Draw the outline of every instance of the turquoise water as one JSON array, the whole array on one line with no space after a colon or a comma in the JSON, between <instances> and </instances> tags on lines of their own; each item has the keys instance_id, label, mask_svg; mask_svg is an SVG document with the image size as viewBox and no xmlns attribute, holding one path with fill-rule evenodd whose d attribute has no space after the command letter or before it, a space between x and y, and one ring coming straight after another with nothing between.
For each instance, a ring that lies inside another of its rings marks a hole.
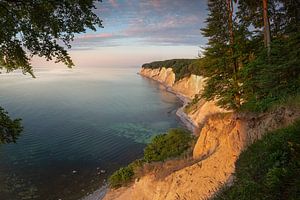
<instances>
[{"instance_id":1,"label":"turquoise water","mask_svg":"<svg viewBox=\"0 0 300 200\"><path fill-rule=\"evenodd\" d=\"M175 95L167 92L158 84L150 80L143 78L136 74L139 68L95 68L67 69L36 69L37 80L17 74L0 75L0 105L6 109L12 117L22 118L25 129L16 144L0 145L0 199L6 200L33 199L53 200L57 199L68 200L78 199L102 186L108 175L118 168L141 156L145 145L153 135L160 133L169 128L181 126L179 120L174 113L181 104Z\"/></svg>"}]
</instances>

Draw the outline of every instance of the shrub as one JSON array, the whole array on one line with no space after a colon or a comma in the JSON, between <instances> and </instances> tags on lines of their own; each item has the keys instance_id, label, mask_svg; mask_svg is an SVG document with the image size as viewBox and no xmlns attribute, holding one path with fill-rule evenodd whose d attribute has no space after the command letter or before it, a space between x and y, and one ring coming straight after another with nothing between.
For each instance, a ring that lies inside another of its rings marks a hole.
<instances>
[{"instance_id":1,"label":"shrub","mask_svg":"<svg viewBox=\"0 0 300 200\"><path fill-rule=\"evenodd\" d=\"M192 138L193 138L190 132L186 130L177 128L179 129L171 129L165 134L155 136L152 140L147 146L144 151L144 158L146 162L159 161L163 161L169 158L179 156L189 148L191 144Z\"/></svg>"},{"instance_id":2,"label":"shrub","mask_svg":"<svg viewBox=\"0 0 300 200\"><path fill-rule=\"evenodd\" d=\"M129 166L121 168L115 172L110 176L108 182L109 180L109 186L113 188L118 188L122 186L127 184L132 181L134 174L133 168L132 166Z\"/></svg>"},{"instance_id":3,"label":"shrub","mask_svg":"<svg viewBox=\"0 0 300 200\"><path fill-rule=\"evenodd\" d=\"M143 167L145 162L160 161L166 160L166 159L182 155L184 153L190 148L194 137L192 136L190 132L184 129L179 128L175 129L171 129L165 134L155 136L151 142L147 146L144 151L144 159L138 159L129 164L128 166L121 168L115 172L109 177L108 181L111 188L118 188L126 185L133 181L133 179L139 177L139 170Z\"/></svg>"}]
</instances>

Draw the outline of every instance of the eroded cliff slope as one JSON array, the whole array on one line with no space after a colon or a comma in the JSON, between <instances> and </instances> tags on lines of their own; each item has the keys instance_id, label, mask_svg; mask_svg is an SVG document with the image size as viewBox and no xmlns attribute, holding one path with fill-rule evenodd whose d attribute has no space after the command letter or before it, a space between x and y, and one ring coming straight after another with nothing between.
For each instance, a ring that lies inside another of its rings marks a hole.
<instances>
[{"instance_id":1,"label":"eroded cliff slope","mask_svg":"<svg viewBox=\"0 0 300 200\"><path fill-rule=\"evenodd\" d=\"M198 130L199 137L195 146L193 153L194 162L190 165L175 170L164 177L157 177L156 172L154 171L135 181L131 186L109 191L105 198L107 200L117 199L122 200L162 200L187 199L192 200L207 199L211 198L220 187L225 184L231 184L235 167L235 163L239 155L245 148L256 140L262 137L264 133L287 125L299 118L299 110L294 110L290 108L281 107L276 109L272 112L261 114L241 114L226 112L222 109L218 108L213 102L207 102L199 101L188 114L189 119L196 125L201 126ZM175 82L175 76L171 69L165 68L159 69L141 69L141 75L145 76L158 81L171 88L172 90L190 98L199 93L203 87L203 77L193 75ZM160 170L169 170L167 165Z\"/></svg>"}]
</instances>

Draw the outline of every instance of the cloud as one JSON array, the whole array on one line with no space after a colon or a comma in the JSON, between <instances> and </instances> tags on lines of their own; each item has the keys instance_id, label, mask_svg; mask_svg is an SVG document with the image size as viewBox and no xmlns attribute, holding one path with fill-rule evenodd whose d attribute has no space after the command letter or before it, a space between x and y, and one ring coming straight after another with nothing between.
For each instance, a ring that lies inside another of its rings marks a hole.
<instances>
[{"instance_id":1,"label":"cloud","mask_svg":"<svg viewBox=\"0 0 300 200\"><path fill-rule=\"evenodd\" d=\"M116 0L109 0L109 3L114 7L118 7L118 2L117 4Z\"/></svg>"},{"instance_id":2,"label":"cloud","mask_svg":"<svg viewBox=\"0 0 300 200\"><path fill-rule=\"evenodd\" d=\"M199 19L195 16L190 16L184 17L172 15L170 15L151 21L138 19L130 24L127 28L123 30L121 35L128 37L134 37L139 38L139 41L146 42L149 44L153 43L158 44L183 45L185 44L192 45L192 44L197 45L201 42L201 38L199 28L195 27L199 23Z\"/></svg>"},{"instance_id":3,"label":"cloud","mask_svg":"<svg viewBox=\"0 0 300 200\"><path fill-rule=\"evenodd\" d=\"M84 39L95 38L112 38L114 35L110 33L101 33L97 34L87 34L81 35L76 38L80 39Z\"/></svg>"},{"instance_id":4,"label":"cloud","mask_svg":"<svg viewBox=\"0 0 300 200\"><path fill-rule=\"evenodd\" d=\"M160 18L156 20L151 22L142 20L138 20L131 24L127 30L124 31L131 32L142 32L153 31L157 30L158 31L163 32L176 28L182 29L184 28L188 28L189 26L193 26L199 22L199 19L195 16L186 16L188 17L174 16L170 15L163 18ZM192 33L193 29L193 28L189 29Z\"/></svg>"},{"instance_id":5,"label":"cloud","mask_svg":"<svg viewBox=\"0 0 300 200\"><path fill-rule=\"evenodd\" d=\"M151 3L153 7L158 8L159 8L161 4L160 5L160 0L150 0Z\"/></svg>"},{"instance_id":6,"label":"cloud","mask_svg":"<svg viewBox=\"0 0 300 200\"><path fill-rule=\"evenodd\" d=\"M90 33L79 36L75 41L76 45L82 46L86 45L89 46L102 45L107 46L138 45L136 44L149 45L203 45L207 42L200 34L200 28L204 27L204 22L207 14L206 5L208 0L121 0L108 0L100 4L98 14L100 18L104 20L104 29L98 31L98 33ZM102 33L101 31L106 31Z\"/></svg>"}]
</instances>

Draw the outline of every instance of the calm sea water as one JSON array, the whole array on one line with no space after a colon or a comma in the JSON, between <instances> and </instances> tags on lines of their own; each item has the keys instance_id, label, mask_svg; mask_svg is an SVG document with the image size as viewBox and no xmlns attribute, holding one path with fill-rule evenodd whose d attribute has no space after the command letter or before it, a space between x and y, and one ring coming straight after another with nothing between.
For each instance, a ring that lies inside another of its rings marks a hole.
<instances>
[{"instance_id":1,"label":"calm sea water","mask_svg":"<svg viewBox=\"0 0 300 200\"><path fill-rule=\"evenodd\" d=\"M37 79L33 79L28 76L17 74L0 75L0 105L8 111L12 117L22 118L25 129L16 144L0 145L0 200L35 199L48 200L75 200L101 187L108 175L118 168L141 156L145 145L153 135L161 133L169 128L181 126L179 120L175 114L176 110L181 104L174 94L167 93L159 84L136 75L138 68L89 68L68 70L64 68L55 70L45 69L36 70Z\"/></svg>"}]
</instances>

